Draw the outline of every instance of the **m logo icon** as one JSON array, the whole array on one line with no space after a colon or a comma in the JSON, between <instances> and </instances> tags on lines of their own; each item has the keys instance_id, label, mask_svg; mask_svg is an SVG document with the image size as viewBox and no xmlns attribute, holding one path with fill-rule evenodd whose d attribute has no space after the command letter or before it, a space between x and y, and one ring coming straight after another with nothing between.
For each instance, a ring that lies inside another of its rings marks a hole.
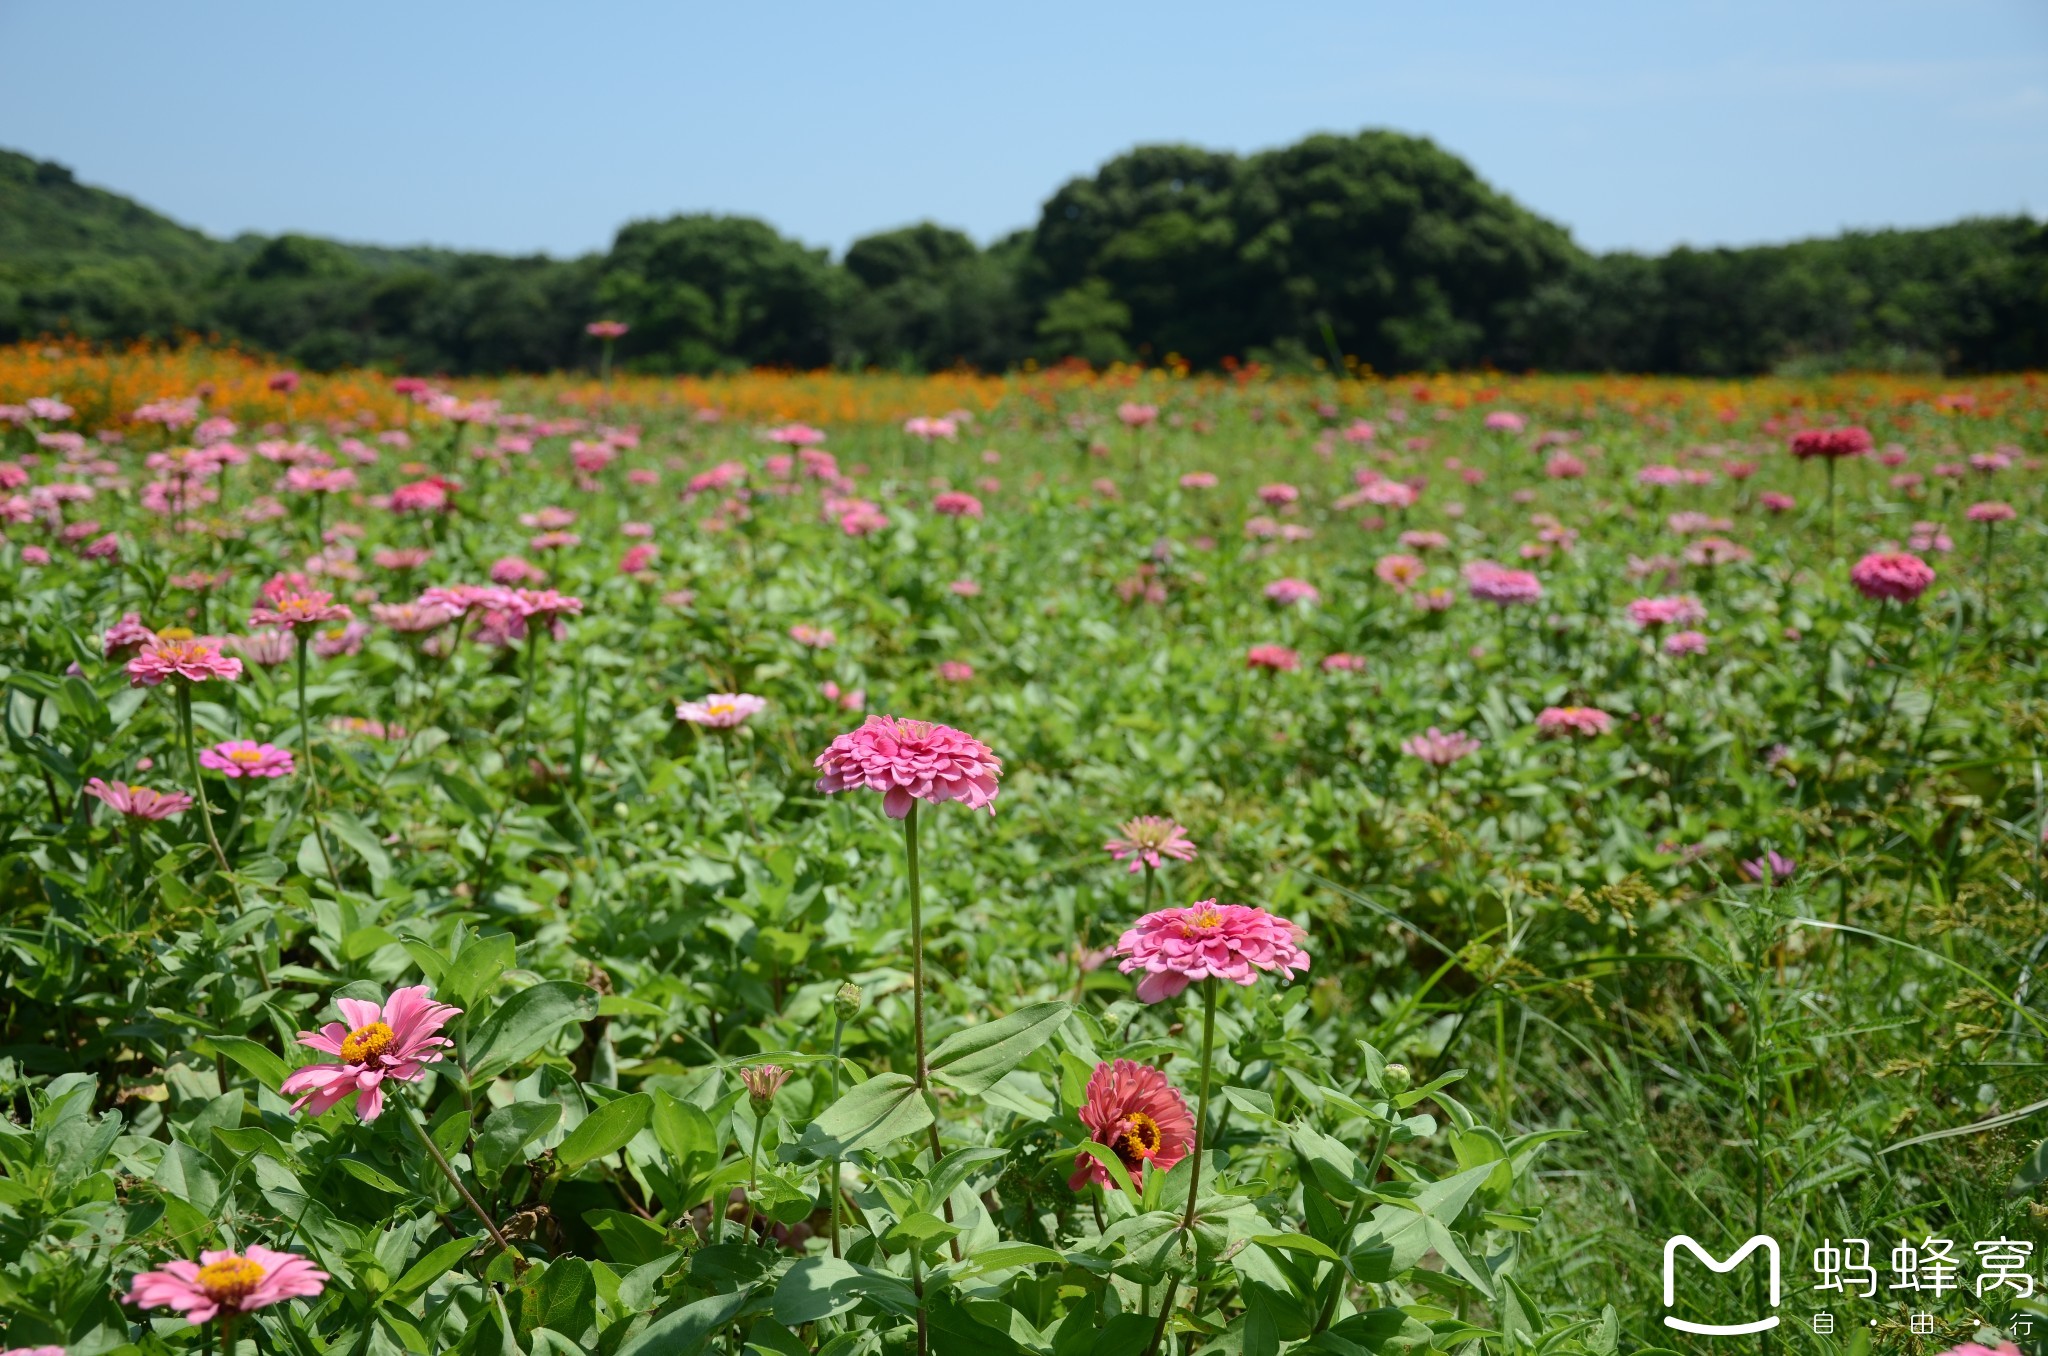
<instances>
[{"instance_id":1,"label":"m logo icon","mask_svg":"<svg viewBox=\"0 0 2048 1356\"><path fill-rule=\"evenodd\" d=\"M1780 1251L1775 1239L1766 1235L1752 1236L1724 1261L1717 1259L1690 1236L1680 1235L1667 1239L1663 1252L1663 1301L1667 1309L1675 1305L1675 1256L1682 1245L1710 1270L1721 1275L1730 1272L1759 1247L1767 1253L1769 1268L1769 1305L1775 1309L1781 1298ZM1701 1335L1738 1335L1758 1333L1775 1328L1781 1322L1778 1315L1735 1324L1701 1324L1667 1314L1663 1321L1669 1328Z\"/></svg>"}]
</instances>

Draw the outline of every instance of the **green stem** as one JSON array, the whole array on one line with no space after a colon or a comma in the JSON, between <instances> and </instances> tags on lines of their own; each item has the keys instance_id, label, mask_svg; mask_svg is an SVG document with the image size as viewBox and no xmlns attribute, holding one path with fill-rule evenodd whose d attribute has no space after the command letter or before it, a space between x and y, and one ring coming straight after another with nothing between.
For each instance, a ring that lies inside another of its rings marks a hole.
<instances>
[{"instance_id":1,"label":"green stem","mask_svg":"<svg viewBox=\"0 0 2048 1356\"><path fill-rule=\"evenodd\" d=\"M308 779L307 805L316 840L331 883L338 895L341 887L320 819L319 805L321 790L316 757L311 734L306 689L306 676L310 634L301 631L297 636L296 657L296 695L302 748L305 756Z\"/></svg>"},{"instance_id":2,"label":"green stem","mask_svg":"<svg viewBox=\"0 0 2048 1356\"><path fill-rule=\"evenodd\" d=\"M1202 980L1203 1016L1202 1049L1194 1139L1190 1152L1192 1162L1186 1208L1179 1228L1185 1233L1192 1230L1197 1211L1203 1159L1214 1037L1214 1020L1217 997L1216 980ZM1171 1278L1163 1298L1156 1326L1144 1356L1155 1356L1160 1349L1169 1322L1178 1282L1178 1276ZM1198 1268L1200 1250L1196 1244Z\"/></svg>"},{"instance_id":3,"label":"green stem","mask_svg":"<svg viewBox=\"0 0 2048 1356\"><path fill-rule=\"evenodd\" d=\"M189 684L179 679L175 688L179 720L189 768L199 802L202 825L223 874L231 874L231 867L214 829L210 804L196 753Z\"/></svg>"},{"instance_id":4,"label":"green stem","mask_svg":"<svg viewBox=\"0 0 2048 1356\"><path fill-rule=\"evenodd\" d=\"M525 1261L515 1252L495 1221L484 1209L460 1178L432 1138L419 1116L418 1110L408 1099L397 1097L405 1109L407 1122L438 1169L455 1188L462 1199L484 1226L495 1244L510 1256L516 1271L525 1271Z\"/></svg>"},{"instance_id":5,"label":"green stem","mask_svg":"<svg viewBox=\"0 0 2048 1356\"><path fill-rule=\"evenodd\" d=\"M928 1077L926 1054L926 1028L924 1004L924 970L921 889L918 847L918 804L913 800L904 819L904 831L913 969L914 1083L921 1096L926 1092Z\"/></svg>"},{"instance_id":6,"label":"green stem","mask_svg":"<svg viewBox=\"0 0 2048 1356\"><path fill-rule=\"evenodd\" d=\"M840 1162L836 1155L827 1162L829 1177L828 1187L830 1243L832 1256L841 1257L840 1223ZM831 1097L836 1103L839 1093L839 1069L845 1018L835 1013L835 1026L832 1041L832 1059L830 1069Z\"/></svg>"},{"instance_id":7,"label":"green stem","mask_svg":"<svg viewBox=\"0 0 2048 1356\"><path fill-rule=\"evenodd\" d=\"M749 1148L749 1180L746 1207L742 1219L741 1241L751 1240L753 1223L756 1213L755 1199L758 1193L758 1163L759 1141L762 1133L765 1113L757 1108L755 1129Z\"/></svg>"}]
</instances>

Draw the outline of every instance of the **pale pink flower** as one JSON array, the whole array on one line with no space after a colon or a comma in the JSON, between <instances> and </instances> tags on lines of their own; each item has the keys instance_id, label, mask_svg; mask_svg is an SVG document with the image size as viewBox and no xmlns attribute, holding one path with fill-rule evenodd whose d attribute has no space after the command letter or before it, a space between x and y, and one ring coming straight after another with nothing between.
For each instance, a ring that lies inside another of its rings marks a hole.
<instances>
[{"instance_id":1,"label":"pale pink flower","mask_svg":"<svg viewBox=\"0 0 2048 1356\"><path fill-rule=\"evenodd\" d=\"M1428 613L1444 612L1454 605L1456 596L1450 588L1437 588L1417 590L1409 595L1409 602L1417 611Z\"/></svg>"},{"instance_id":2,"label":"pale pink flower","mask_svg":"<svg viewBox=\"0 0 2048 1356\"><path fill-rule=\"evenodd\" d=\"M1627 606L1628 615L1633 623L1642 629L1653 629L1668 625L1681 625L1703 621L1706 616L1705 608L1697 599L1687 596L1672 597L1648 597L1632 600Z\"/></svg>"},{"instance_id":3,"label":"pale pink flower","mask_svg":"<svg viewBox=\"0 0 2048 1356\"><path fill-rule=\"evenodd\" d=\"M1319 591L1312 585L1297 578L1282 578L1265 585L1264 595L1268 601L1282 607L1303 603L1312 605L1320 599Z\"/></svg>"},{"instance_id":4,"label":"pale pink flower","mask_svg":"<svg viewBox=\"0 0 2048 1356\"><path fill-rule=\"evenodd\" d=\"M1388 554L1380 557L1375 564L1374 573L1380 580L1403 592L1426 577L1427 569L1422 560L1414 556L1399 554Z\"/></svg>"},{"instance_id":5,"label":"pale pink flower","mask_svg":"<svg viewBox=\"0 0 2048 1356\"><path fill-rule=\"evenodd\" d=\"M830 628L823 628L804 623L797 623L789 628L788 633L791 639L804 646L821 649L832 647L836 642L836 636Z\"/></svg>"},{"instance_id":6,"label":"pale pink flower","mask_svg":"<svg viewBox=\"0 0 2048 1356\"><path fill-rule=\"evenodd\" d=\"M224 1250L203 1250L197 1262L181 1259L168 1262L159 1270L136 1273L124 1302L143 1308L169 1308L183 1313L193 1325L201 1325L223 1314L231 1318L294 1298L314 1298L321 1294L329 1276L302 1256L251 1245L240 1253Z\"/></svg>"},{"instance_id":7,"label":"pale pink flower","mask_svg":"<svg viewBox=\"0 0 2048 1356\"><path fill-rule=\"evenodd\" d=\"M1540 579L1531 572L1512 569L1490 561L1476 561L1464 567L1463 572L1470 596L1502 606L1532 603L1542 598L1543 591Z\"/></svg>"},{"instance_id":8,"label":"pale pink flower","mask_svg":"<svg viewBox=\"0 0 2048 1356\"><path fill-rule=\"evenodd\" d=\"M1953 541L1943 525L1935 522L1920 521L1913 524L1908 540L1908 545L1912 550L1945 553L1953 550Z\"/></svg>"},{"instance_id":9,"label":"pale pink flower","mask_svg":"<svg viewBox=\"0 0 2048 1356\"><path fill-rule=\"evenodd\" d=\"M162 792L141 786L132 786L119 781L107 782L95 776L85 784L83 790L104 802L118 812L133 818L147 820L161 820L181 813L192 806L193 801L190 795L179 791Z\"/></svg>"},{"instance_id":10,"label":"pale pink flower","mask_svg":"<svg viewBox=\"0 0 2048 1356\"><path fill-rule=\"evenodd\" d=\"M441 1061L454 1042L435 1033L462 1010L430 999L426 984L395 989L383 1004L348 997L335 1000L346 1022L328 1022L318 1032L299 1031L298 1043L336 1057L334 1062L303 1065L280 1084L284 1095L299 1097L291 1108L318 1116L351 1097L359 1097L355 1111L362 1121L374 1120L382 1113L385 1081L417 1082L424 1074L424 1065Z\"/></svg>"},{"instance_id":11,"label":"pale pink flower","mask_svg":"<svg viewBox=\"0 0 2048 1356\"><path fill-rule=\"evenodd\" d=\"M1132 402L1124 402L1119 405L1117 412L1119 420L1129 428L1136 429L1155 423L1160 415L1157 405Z\"/></svg>"},{"instance_id":12,"label":"pale pink flower","mask_svg":"<svg viewBox=\"0 0 2048 1356\"><path fill-rule=\"evenodd\" d=\"M233 739L199 751L198 760L202 767L219 772L230 779L249 778L276 778L288 775L296 771L293 754L272 744Z\"/></svg>"},{"instance_id":13,"label":"pale pink flower","mask_svg":"<svg viewBox=\"0 0 2048 1356\"><path fill-rule=\"evenodd\" d=\"M431 548L388 548L378 550L372 554L372 563L381 569L400 572L418 569L429 563L433 554Z\"/></svg>"},{"instance_id":14,"label":"pale pink flower","mask_svg":"<svg viewBox=\"0 0 2048 1356\"><path fill-rule=\"evenodd\" d=\"M964 598L971 598L980 596L983 590L979 584L972 580L963 578L951 581L948 585L948 590L956 596Z\"/></svg>"},{"instance_id":15,"label":"pale pink flower","mask_svg":"<svg viewBox=\"0 0 2048 1356\"><path fill-rule=\"evenodd\" d=\"M764 698L750 694L712 694L696 700L679 703L676 709L677 720L710 728L722 729L736 727L768 706Z\"/></svg>"},{"instance_id":16,"label":"pale pink flower","mask_svg":"<svg viewBox=\"0 0 2048 1356\"><path fill-rule=\"evenodd\" d=\"M842 690L836 681L828 680L821 685L821 693L830 703L850 711L862 711L865 705L865 693L863 689Z\"/></svg>"},{"instance_id":17,"label":"pale pink flower","mask_svg":"<svg viewBox=\"0 0 2048 1356\"><path fill-rule=\"evenodd\" d=\"M1490 412L1485 416L1484 427L1490 430L1514 434L1523 432L1527 424L1526 417L1518 413L1503 410Z\"/></svg>"},{"instance_id":18,"label":"pale pink flower","mask_svg":"<svg viewBox=\"0 0 2048 1356\"><path fill-rule=\"evenodd\" d=\"M320 658L328 659L358 654L370 632L370 627L363 623L351 621L341 626L328 628L315 633L310 644L311 653Z\"/></svg>"},{"instance_id":19,"label":"pale pink flower","mask_svg":"<svg viewBox=\"0 0 2048 1356\"><path fill-rule=\"evenodd\" d=\"M1410 737L1401 746L1404 752L1438 768L1446 767L1478 751L1481 745L1479 740L1463 732L1445 733L1432 725L1425 733Z\"/></svg>"},{"instance_id":20,"label":"pale pink flower","mask_svg":"<svg viewBox=\"0 0 2048 1356\"><path fill-rule=\"evenodd\" d=\"M1375 438L1377 430L1373 424L1361 418L1355 420L1343 430L1343 436L1346 441L1355 444L1362 444L1370 442Z\"/></svg>"},{"instance_id":21,"label":"pale pink flower","mask_svg":"<svg viewBox=\"0 0 2048 1356\"><path fill-rule=\"evenodd\" d=\"M499 558L490 566L489 575L495 584L509 587L529 583L543 582L548 577L545 571L533 565L522 557L514 555Z\"/></svg>"},{"instance_id":22,"label":"pale pink flower","mask_svg":"<svg viewBox=\"0 0 2048 1356\"><path fill-rule=\"evenodd\" d=\"M1797 506L1797 499L1790 495L1773 491L1766 491L1759 495L1759 503L1768 511L1775 514L1793 511Z\"/></svg>"},{"instance_id":23,"label":"pale pink flower","mask_svg":"<svg viewBox=\"0 0 2048 1356\"><path fill-rule=\"evenodd\" d=\"M1682 630L1672 634L1665 639L1663 647L1667 653L1677 656L1705 653L1710 641L1706 635L1696 630Z\"/></svg>"},{"instance_id":24,"label":"pale pink flower","mask_svg":"<svg viewBox=\"0 0 2048 1356\"><path fill-rule=\"evenodd\" d=\"M827 435L823 431L801 423L792 423L771 430L765 435L769 441L799 447L810 447L825 441Z\"/></svg>"},{"instance_id":25,"label":"pale pink flower","mask_svg":"<svg viewBox=\"0 0 2048 1356\"><path fill-rule=\"evenodd\" d=\"M1219 904L1212 898L1184 908L1171 908L1146 914L1121 936L1116 947L1122 973L1144 972L1135 994L1142 1002L1155 1003L1177 996L1190 982L1219 977L1249 987L1261 973L1278 973L1287 978L1309 968L1310 958L1300 945L1306 934L1291 921L1255 907Z\"/></svg>"},{"instance_id":26,"label":"pale pink flower","mask_svg":"<svg viewBox=\"0 0 2048 1356\"><path fill-rule=\"evenodd\" d=\"M1204 471L1188 472L1181 476L1178 483L1182 489L1201 490L1215 488L1218 483L1218 477L1212 473Z\"/></svg>"},{"instance_id":27,"label":"pale pink flower","mask_svg":"<svg viewBox=\"0 0 2048 1356\"><path fill-rule=\"evenodd\" d=\"M1275 482L1261 485L1256 492L1260 501L1272 507L1279 507L1296 502L1300 496L1299 488L1283 482Z\"/></svg>"},{"instance_id":28,"label":"pale pink flower","mask_svg":"<svg viewBox=\"0 0 2048 1356\"><path fill-rule=\"evenodd\" d=\"M1934 582L1935 574L1931 567L1914 555L1902 552L1875 552L1865 556L1851 569L1851 582L1865 597L1875 600L1915 601Z\"/></svg>"},{"instance_id":29,"label":"pale pink flower","mask_svg":"<svg viewBox=\"0 0 2048 1356\"><path fill-rule=\"evenodd\" d=\"M1575 479L1584 477L1588 469L1587 464L1579 458L1569 453L1559 453L1549 458L1545 465L1545 475L1552 479Z\"/></svg>"},{"instance_id":30,"label":"pale pink flower","mask_svg":"<svg viewBox=\"0 0 2048 1356\"><path fill-rule=\"evenodd\" d=\"M1992 523L2012 520L2017 514L2011 504L1999 501L1986 501L1973 504L1966 510L1966 516L1969 521L1983 523Z\"/></svg>"},{"instance_id":31,"label":"pale pink flower","mask_svg":"<svg viewBox=\"0 0 2048 1356\"><path fill-rule=\"evenodd\" d=\"M950 660L940 662L936 667L935 672L940 679L947 682L960 683L971 681L975 672L972 666L964 661Z\"/></svg>"},{"instance_id":32,"label":"pale pink flower","mask_svg":"<svg viewBox=\"0 0 2048 1356\"><path fill-rule=\"evenodd\" d=\"M1683 553L1684 562L1697 566L1715 566L1739 563L1753 559L1753 553L1743 546L1721 537L1702 537L1685 546Z\"/></svg>"},{"instance_id":33,"label":"pale pink flower","mask_svg":"<svg viewBox=\"0 0 2048 1356\"><path fill-rule=\"evenodd\" d=\"M166 640L160 638L145 646L126 666L132 686L155 686L172 677L195 683L217 679L233 681L241 676L243 666L240 660L223 655L215 645L199 638Z\"/></svg>"},{"instance_id":34,"label":"pale pink flower","mask_svg":"<svg viewBox=\"0 0 2048 1356\"><path fill-rule=\"evenodd\" d=\"M268 627L295 632L303 628L325 625L337 621L347 621L353 616L352 609L334 602L332 593L309 589L276 597L267 605L259 605L251 611L250 625L254 627Z\"/></svg>"},{"instance_id":35,"label":"pale pink flower","mask_svg":"<svg viewBox=\"0 0 2048 1356\"><path fill-rule=\"evenodd\" d=\"M1137 817L1118 826L1119 836L1104 842L1104 849L1117 861L1130 859L1129 872L1134 873L1147 866L1158 870L1162 865L1162 857L1183 861L1193 860L1197 854L1196 845L1186 837L1187 831L1171 818L1148 815Z\"/></svg>"},{"instance_id":36,"label":"pale pink flower","mask_svg":"<svg viewBox=\"0 0 2048 1356\"><path fill-rule=\"evenodd\" d=\"M371 615L378 622L400 633L423 633L441 629L461 614L460 610L442 605L417 602L394 604L375 603L370 606Z\"/></svg>"},{"instance_id":37,"label":"pale pink flower","mask_svg":"<svg viewBox=\"0 0 2048 1356\"><path fill-rule=\"evenodd\" d=\"M1319 664L1325 673L1364 672L1368 666L1365 656L1339 652L1326 655Z\"/></svg>"},{"instance_id":38,"label":"pale pink flower","mask_svg":"<svg viewBox=\"0 0 2048 1356\"><path fill-rule=\"evenodd\" d=\"M905 818L916 799L936 804L958 799L972 809L988 808L993 816L1001 766L987 746L953 727L872 714L860 728L836 737L814 763L822 774L815 789L828 794L864 789L884 792L884 810L891 818Z\"/></svg>"},{"instance_id":39,"label":"pale pink flower","mask_svg":"<svg viewBox=\"0 0 2048 1356\"><path fill-rule=\"evenodd\" d=\"M1442 549L1450 545L1450 541L1447 535L1438 531L1422 529L1403 531L1398 538L1398 543L1408 550L1420 552Z\"/></svg>"},{"instance_id":40,"label":"pale pink flower","mask_svg":"<svg viewBox=\"0 0 2048 1356\"><path fill-rule=\"evenodd\" d=\"M906 421L903 427L906 433L927 443L939 440L952 442L958 433L958 426L955 420L943 417L916 416Z\"/></svg>"},{"instance_id":41,"label":"pale pink flower","mask_svg":"<svg viewBox=\"0 0 2048 1356\"><path fill-rule=\"evenodd\" d=\"M1136 1183L1146 1170L1165 1173L1186 1156L1194 1142L1194 1121L1184 1098L1158 1068L1119 1058L1113 1062L1098 1063L1090 1077L1078 1115L1094 1142L1109 1147ZM1090 1154L1080 1154L1068 1183L1070 1190L1079 1191L1091 1184L1108 1187L1115 1184L1105 1166Z\"/></svg>"},{"instance_id":42,"label":"pale pink flower","mask_svg":"<svg viewBox=\"0 0 2048 1356\"><path fill-rule=\"evenodd\" d=\"M1609 733L1613 724L1613 716L1597 708L1580 706L1548 707L1539 712L1535 722L1539 733L1548 736L1572 736L1593 737Z\"/></svg>"}]
</instances>

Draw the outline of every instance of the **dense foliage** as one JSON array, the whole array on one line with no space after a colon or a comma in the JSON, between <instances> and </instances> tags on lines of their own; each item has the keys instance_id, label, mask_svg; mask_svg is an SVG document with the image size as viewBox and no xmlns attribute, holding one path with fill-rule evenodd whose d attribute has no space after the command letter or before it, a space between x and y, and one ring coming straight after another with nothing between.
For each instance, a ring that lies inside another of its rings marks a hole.
<instances>
[{"instance_id":1,"label":"dense foliage","mask_svg":"<svg viewBox=\"0 0 2048 1356\"><path fill-rule=\"evenodd\" d=\"M351 246L299 236L214 241L113 194L79 185L63 167L0 151L0 341L64 332L99 341L209 332L280 353L317 371L364 365L452 373L538 372L591 366L599 351L582 326L603 312L632 325L617 354L629 370L700 373L754 366L1002 370L1033 360L1254 361L1300 371L1361 363L1380 371L1473 368L1733 374L1848 369L2004 371L2048 364L2048 231L2028 217L1968 221L1934 230L1865 232L1777 247L1596 255L1482 182L1467 164L1423 139L1370 130L1243 156L1183 146L1142 146L1059 188L1034 226L981 249L962 233L926 223L863 238L836 262L752 219L698 215L627 224L605 254L569 260Z\"/></svg>"},{"instance_id":2,"label":"dense foliage","mask_svg":"<svg viewBox=\"0 0 2048 1356\"><path fill-rule=\"evenodd\" d=\"M1722 1252L1754 1231L1782 1239L1790 1277L1782 1344L1823 1356L2009 1328L2030 1310L2016 1289L1926 1298L1940 1326L1911 1334L1896 1302L1837 1300L1850 1340L1813 1335L1803 1260L1837 1238L2043 1241L2043 941L2043 549L2039 386L1723 388L1600 386L1194 381L1042 385L993 409L892 426L753 427L708 411L515 411L426 389L382 420L237 429L195 400L157 399L92 439L55 389L2 390L0 883L0 1343L88 1352L191 1350L216 1339L293 1352L1145 1352L1606 1355L1691 1341L1660 1326L1659 1245L1681 1231ZM1228 924L1266 959L1174 992L1118 971ZM813 760L872 711L941 721L903 795L860 789L859 772L906 756L897 731ZM327 1110L322 1067L385 1070ZM271 410L324 398L281 382Z\"/></svg>"}]
</instances>

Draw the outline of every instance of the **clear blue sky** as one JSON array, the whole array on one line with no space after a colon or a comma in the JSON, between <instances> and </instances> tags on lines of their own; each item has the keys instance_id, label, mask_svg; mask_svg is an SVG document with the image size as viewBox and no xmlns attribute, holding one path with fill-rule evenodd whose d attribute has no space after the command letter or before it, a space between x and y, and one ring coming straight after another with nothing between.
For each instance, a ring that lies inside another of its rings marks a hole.
<instances>
[{"instance_id":1,"label":"clear blue sky","mask_svg":"<svg viewBox=\"0 0 2048 1356\"><path fill-rule=\"evenodd\" d=\"M696 209L757 215L805 241L840 249L861 234L927 218L986 239L1027 224L1057 185L1138 143L1174 140L1246 151L1285 143L1311 131L1383 126L1426 135L1469 160L1483 176L1597 249L1775 241L1857 227L1935 224L1968 214L2048 211L2048 0L1630 0L1626 3L1127 3L629 4L357 0L347 5L0 0L0 144L70 164L84 181L116 189L214 234L302 230L364 242L570 253L603 248L623 221Z\"/></svg>"}]
</instances>

